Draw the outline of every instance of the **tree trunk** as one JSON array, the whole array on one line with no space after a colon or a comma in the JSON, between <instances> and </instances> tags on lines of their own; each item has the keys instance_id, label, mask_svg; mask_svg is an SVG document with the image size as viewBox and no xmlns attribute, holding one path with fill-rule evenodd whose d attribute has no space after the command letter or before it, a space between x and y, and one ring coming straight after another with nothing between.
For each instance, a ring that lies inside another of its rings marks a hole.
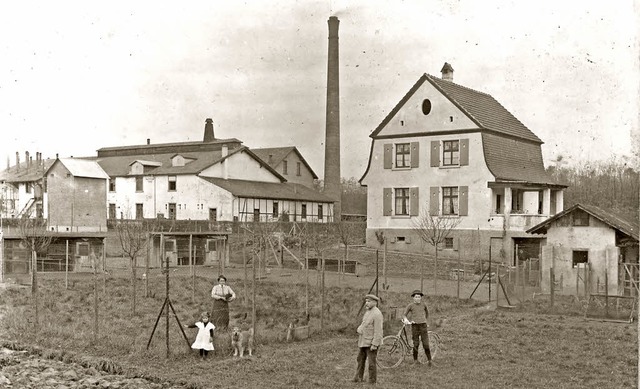
<instances>
[{"instance_id":1,"label":"tree trunk","mask_svg":"<svg viewBox=\"0 0 640 389\"><path fill-rule=\"evenodd\" d=\"M437 270L438 254L438 247L436 244L435 248L435 252L434 269L434 294L438 295L437 294L437 282L438 274Z\"/></svg>"},{"instance_id":2,"label":"tree trunk","mask_svg":"<svg viewBox=\"0 0 640 389\"><path fill-rule=\"evenodd\" d=\"M94 292L93 290L94 298L94 322L93 337L94 345L97 341L99 333L98 320L98 314L99 310L98 305L98 288L97 265L97 259L95 255L93 255L93 286Z\"/></svg>"}]
</instances>

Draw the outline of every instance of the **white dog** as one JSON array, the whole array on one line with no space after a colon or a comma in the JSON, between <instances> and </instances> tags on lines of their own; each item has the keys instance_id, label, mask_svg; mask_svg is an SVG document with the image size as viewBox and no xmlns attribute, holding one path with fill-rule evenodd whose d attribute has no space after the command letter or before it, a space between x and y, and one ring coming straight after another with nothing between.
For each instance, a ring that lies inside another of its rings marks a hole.
<instances>
[{"instance_id":1,"label":"white dog","mask_svg":"<svg viewBox=\"0 0 640 389\"><path fill-rule=\"evenodd\" d=\"M248 351L249 356L252 356L252 352L254 347L254 336L253 327L245 331L241 331L239 327L233 327L231 335L231 344L233 348L234 352L233 356L237 357L238 356L243 357L245 349Z\"/></svg>"}]
</instances>

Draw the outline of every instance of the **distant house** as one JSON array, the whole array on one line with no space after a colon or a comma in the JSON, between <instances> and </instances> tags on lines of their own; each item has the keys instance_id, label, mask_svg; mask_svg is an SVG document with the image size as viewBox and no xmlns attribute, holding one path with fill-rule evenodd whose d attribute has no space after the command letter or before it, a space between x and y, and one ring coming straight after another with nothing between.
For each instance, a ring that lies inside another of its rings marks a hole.
<instances>
[{"instance_id":1,"label":"distant house","mask_svg":"<svg viewBox=\"0 0 640 389\"><path fill-rule=\"evenodd\" d=\"M555 291L564 294L584 293L585 269L589 269L590 293L603 293L605 284L605 272L607 275L608 291L610 295L632 294L632 279L638 279L638 255L639 227L635 222L592 205L577 204L527 230L528 233L544 234L541 261L542 292L550 293L550 268L553 267L556 281Z\"/></svg>"},{"instance_id":2,"label":"distant house","mask_svg":"<svg viewBox=\"0 0 640 389\"><path fill-rule=\"evenodd\" d=\"M47 205L46 180L43 179L43 174L52 164L56 160L50 159L42 159L41 154L37 153L34 161L27 151L25 154L25 161L21 163L18 152L16 155L16 163L13 167L8 165L6 170L0 172L0 218L36 217L46 217L47 213Z\"/></svg>"},{"instance_id":3,"label":"distant house","mask_svg":"<svg viewBox=\"0 0 640 389\"><path fill-rule=\"evenodd\" d=\"M252 151L272 168L282 175L288 182L301 184L312 188L315 180L319 178L312 169L299 151L294 145L288 147L262 148L251 148Z\"/></svg>"},{"instance_id":4,"label":"distant house","mask_svg":"<svg viewBox=\"0 0 640 389\"><path fill-rule=\"evenodd\" d=\"M333 200L309 188L316 176L295 147L262 149L261 157L236 139L214 138L211 119L207 119L205 126L205 135L202 142L183 142L113 147L99 149L96 161L110 177L107 196L108 217L112 219L161 218L176 220L207 220L211 222L224 221L273 221L284 220L304 222L331 222L333 213ZM291 169L284 167L291 163Z\"/></svg>"},{"instance_id":5,"label":"distant house","mask_svg":"<svg viewBox=\"0 0 640 389\"><path fill-rule=\"evenodd\" d=\"M454 219L459 223L443 246L443 254L455 255L454 251L462 249L466 257L500 255L502 261L513 264L515 246L527 246L531 256L538 256L541 238L525 233L526 229L563 210L563 191L566 186L557 184L545 171L541 150L542 141L492 96L454 83L452 67L446 62L440 78L424 73L371 134L371 147L368 165L360 183L368 187L367 212L367 245L377 246L376 232L383 232L392 244L391 249L416 252L424 250L413 228L415 219L422 213L437 217Z\"/></svg>"}]
</instances>

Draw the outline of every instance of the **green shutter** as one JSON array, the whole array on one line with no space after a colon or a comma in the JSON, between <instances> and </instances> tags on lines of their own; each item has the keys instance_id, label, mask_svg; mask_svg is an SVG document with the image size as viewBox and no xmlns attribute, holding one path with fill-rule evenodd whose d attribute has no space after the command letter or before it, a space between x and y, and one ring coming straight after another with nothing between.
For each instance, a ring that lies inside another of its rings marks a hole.
<instances>
[{"instance_id":1,"label":"green shutter","mask_svg":"<svg viewBox=\"0 0 640 389\"><path fill-rule=\"evenodd\" d=\"M390 169L392 168L393 148L393 144L384 144L384 169Z\"/></svg>"},{"instance_id":2,"label":"green shutter","mask_svg":"<svg viewBox=\"0 0 640 389\"><path fill-rule=\"evenodd\" d=\"M391 216L392 214L392 188L383 188L383 216Z\"/></svg>"},{"instance_id":3,"label":"green shutter","mask_svg":"<svg viewBox=\"0 0 640 389\"><path fill-rule=\"evenodd\" d=\"M439 215L439 187L430 187L429 209L429 212L431 216Z\"/></svg>"},{"instance_id":4,"label":"green shutter","mask_svg":"<svg viewBox=\"0 0 640 389\"><path fill-rule=\"evenodd\" d=\"M459 160L460 166L465 166L469 165L469 139L461 139L460 142L460 158Z\"/></svg>"},{"instance_id":5,"label":"green shutter","mask_svg":"<svg viewBox=\"0 0 640 389\"><path fill-rule=\"evenodd\" d=\"M440 142L438 141L433 141L431 142L430 153L430 166L433 167L439 167L440 165Z\"/></svg>"},{"instance_id":6,"label":"green shutter","mask_svg":"<svg viewBox=\"0 0 640 389\"><path fill-rule=\"evenodd\" d=\"M411 142L410 146L411 148L411 168L415 168L419 167L419 142Z\"/></svg>"},{"instance_id":7,"label":"green shutter","mask_svg":"<svg viewBox=\"0 0 640 389\"><path fill-rule=\"evenodd\" d=\"M460 186L459 189L459 210L458 214L461 216L465 216L468 215L468 186Z\"/></svg>"},{"instance_id":8,"label":"green shutter","mask_svg":"<svg viewBox=\"0 0 640 389\"><path fill-rule=\"evenodd\" d=\"M418 216L419 214L419 188L417 187L411 187L409 192L410 198L410 216Z\"/></svg>"}]
</instances>

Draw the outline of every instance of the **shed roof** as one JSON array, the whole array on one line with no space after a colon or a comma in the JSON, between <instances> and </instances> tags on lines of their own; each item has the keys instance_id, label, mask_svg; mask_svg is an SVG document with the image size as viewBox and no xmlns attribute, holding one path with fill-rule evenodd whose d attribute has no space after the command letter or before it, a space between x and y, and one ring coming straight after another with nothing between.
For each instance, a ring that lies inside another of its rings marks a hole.
<instances>
[{"instance_id":1,"label":"shed roof","mask_svg":"<svg viewBox=\"0 0 640 389\"><path fill-rule=\"evenodd\" d=\"M79 177L94 178L105 179L109 179L109 175L105 172L95 160L82 159L68 158L61 158L57 160L64 165L74 177Z\"/></svg>"},{"instance_id":2,"label":"shed roof","mask_svg":"<svg viewBox=\"0 0 640 389\"><path fill-rule=\"evenodd\" d=\"M567 209L549 218L535 226L532 227L525 232L530 233L545 233L547 228L551 225L551 223L573 212L578 209L582 210L606 224L637 241L639 240L639 227L636 222L626 217L618 215L593 205L587 205L578 203Z\"/></svg>"},{"instance_id":3,"label":"shed roof","mask_svg":"<svg viewBox=\"0 0 640 389\"><path fill-rule=\"evenodd\" d=\"M278 183L231 179L227 179L206 177L201 177L202 179L222 188L238 197L257 198L302 201L310 201L328 203L332 203L335 201L324 195L303 185L294 183Z\"/></svg>"}]
</instances>

